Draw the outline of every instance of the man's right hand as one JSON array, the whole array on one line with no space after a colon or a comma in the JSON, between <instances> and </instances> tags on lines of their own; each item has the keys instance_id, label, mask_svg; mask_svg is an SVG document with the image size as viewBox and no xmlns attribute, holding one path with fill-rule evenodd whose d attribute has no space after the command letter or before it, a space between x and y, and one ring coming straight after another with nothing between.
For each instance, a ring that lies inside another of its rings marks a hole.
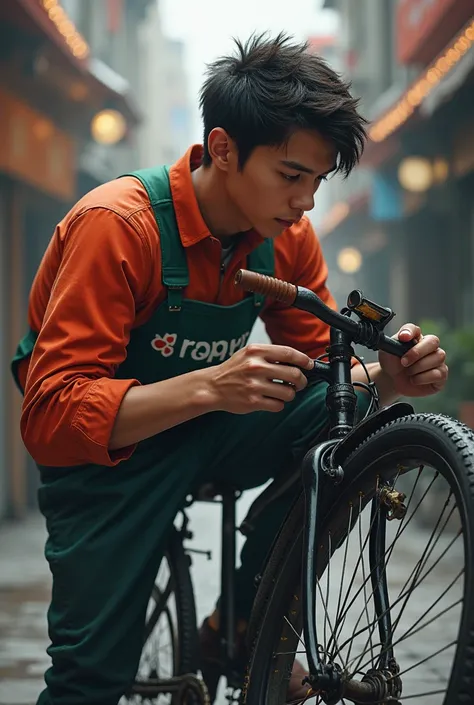
<instances>
[{"instance_id":1,"label":"man's right hand","mask_svg":"<svg viewBox=\"0 0 474 705\"><path fill-rule=\"evenodd\" d=\"M251 344L236 353L228 360L209 370L212 392L215 397L218 410L236 414L244 414L256 411L280 412L284 407L285 403L293 401L297 392L307 387L307 380L301 369L312 369L314 363L307 355L290 347L266 344Z\"/></svg>"},{"instance_id":2,"label":"man's right hand","mask_svg":"<svg viewBox=\"0 0 474 705\"><path fill-rule=\"evenodd\" d=\"M122 449L204 414L216 411L224 411L236 414L244 414L256 411L280 412L286 403L293 400L297 392L308 384L301 369L312 369L313 363L307 355L289 347L273 345L251 345L233 354L230 359L217 366L198 370L151 384L131 387L125 395L120 406L108 445L109 450Z\"/></svg>"}]
</instances>

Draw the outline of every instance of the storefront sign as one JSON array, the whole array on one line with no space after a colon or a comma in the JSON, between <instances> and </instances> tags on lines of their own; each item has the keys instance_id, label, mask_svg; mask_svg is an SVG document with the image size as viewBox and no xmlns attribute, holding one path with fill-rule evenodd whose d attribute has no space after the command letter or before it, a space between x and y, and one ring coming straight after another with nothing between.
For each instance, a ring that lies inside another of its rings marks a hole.
<instances>
[{"instance_id":1,"label":"storefront sign","mask_svg":"<svg viewBox=\"0 0 474 705\"><path fill-rule=\"evenodd\" d=\"M0 132L2 136L0 143L0 170L58 198L68 201L74 199L75 187L75 146L72 138L55 126L53 122L13 96L0 89Z\"/></svg>"},{"instance_id":2,"label":"storefront sign","mask_svg":"<svg viewBox=\"0 0 474 705\"><path fill-rule=\"evenodd\" d=\"M425 64L431 61L442 48L472 15L472 0L399 0L397 11L397 52L399 61L404 64L420 63Z\"/></svg>"}]
</instances>

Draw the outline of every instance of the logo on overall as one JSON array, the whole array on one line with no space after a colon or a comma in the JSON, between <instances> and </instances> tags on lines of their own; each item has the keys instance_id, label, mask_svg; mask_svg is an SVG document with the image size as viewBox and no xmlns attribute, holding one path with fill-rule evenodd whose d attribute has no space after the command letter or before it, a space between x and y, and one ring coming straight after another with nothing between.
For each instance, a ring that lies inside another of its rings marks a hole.
<instances>
[{"instance_id":1,"label":"logo on overall","mask_svg":"<svg viewBox=\"0 0 474 705\"><path fill-rule=\"evenodd\" d=\"M196 341L185 338L177 345L177 334L171 334L167 333L162 336L157 333L151 341L151 345L155 351L159 352L165 357L170 357L177 350L180 359L189 357L197 361L204 361L208 363L212 363L216 361L222 361L246 345L250 332L249 330L237 338L233 338L230 340Z\"/></svg>"},{"instance_id":2,"label":"logo on overall","mask_svg":"<svg viewBox=\"0 0 474 705\"><path fill-rule=\"evenodd\" d=\"M177 336L176 334L171 334L167 333L163 336L156 334L154 339L151 342L152 347L157 351L161 353L164 357L168 357L172 355L174 351L174 346L176 342Z\"/></svg>"}]
</instances>

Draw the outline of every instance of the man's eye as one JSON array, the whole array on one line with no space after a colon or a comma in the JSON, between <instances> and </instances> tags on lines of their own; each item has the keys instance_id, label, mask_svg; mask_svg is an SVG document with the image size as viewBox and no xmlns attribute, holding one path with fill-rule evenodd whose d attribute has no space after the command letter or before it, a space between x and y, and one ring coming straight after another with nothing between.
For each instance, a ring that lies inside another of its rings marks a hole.
<instances>
[{"instance_id":1,"label":"man's eye","mask_svg":"<svg viewBox=\"0 0 474 705\"><path fill-rule=\"evenodd\" d=\"M281 176L286 180L292 182L297 181L300 177L300 175L292 175L281 172Z\"/></svg>"},{"instance_id":2,"label":"man's eye","mask_svg":"<svg viewBox=\"0 0 474 705\"><path fill-rule=\"evenodd\" d=\"M327 181L328 179L328 175L323 175L319 177L318 177L320 181Z\"/></svg>"}]
</instances>

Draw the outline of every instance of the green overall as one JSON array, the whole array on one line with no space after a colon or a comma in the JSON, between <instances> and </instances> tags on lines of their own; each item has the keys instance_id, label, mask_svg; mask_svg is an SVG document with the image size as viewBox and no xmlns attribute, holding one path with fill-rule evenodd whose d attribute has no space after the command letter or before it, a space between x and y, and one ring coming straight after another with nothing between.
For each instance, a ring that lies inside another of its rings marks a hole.
<instances>
[{"instance_id":1,"label":"green overall","mask_svg":"<svg viewBox=\"0 0 474 705\"><path fill-rule=\"evenodd\" d=\"M45 553L53 575L53 592L48 617L52 666L45 675L47 687L39 697L38 705L116 705L133 680L139 660L147 604L157 572L168 529L190 489L201 483L224 480L234 487L245 489L260 486L300 458L325 427L324 383L305 389L278 414L261 412L244 415L210 413L166 431L139 444L132 457L113 468L95 465L58 468L40 467L39 505L47 524L48 536ZM134 173L146 187L159 226L162 255L162 276L169 295L143 326L132 331L125 361L116 372L120 378L138 378L144 385L219 363L245 345L263 300L251 295L238 304L225 307L183 298L183 289L188 283L187 265L174 214L167 169L159 168ZM258 573L273 538L292 500L284 495L263 512L242 551L241 566L236 573L237 615L246 619L254 597L254 576ZM247 266L255 271L273 274L273 243L267 240L248 256ZM19 346L16 361L31 352L35 337L30 333Z\"/></svg>"}]
</instances>

